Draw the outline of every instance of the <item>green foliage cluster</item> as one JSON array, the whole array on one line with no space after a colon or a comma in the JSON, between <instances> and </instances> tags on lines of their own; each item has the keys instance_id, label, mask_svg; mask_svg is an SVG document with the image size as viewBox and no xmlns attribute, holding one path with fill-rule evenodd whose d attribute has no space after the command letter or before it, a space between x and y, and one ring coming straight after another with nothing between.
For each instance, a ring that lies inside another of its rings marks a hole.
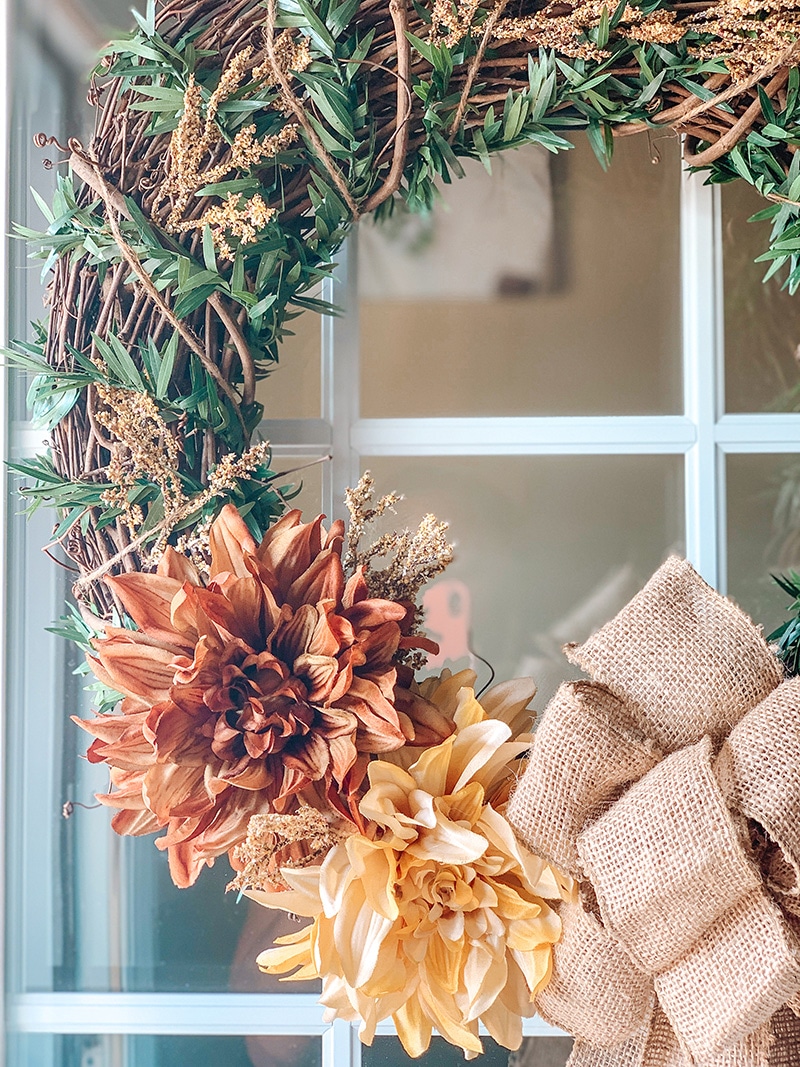
<instances>
[{"instance_id":1,"label":"green foliage cluster","mask_svg":"<svg viewBox=\"0 0 800 1067\"><path fill-rule=\"evenodd\" d=\"M773 575L773 579L785 593L793 599L788 609L792 617L767 636L767 642L776 644L776 650L788 673L793 676L800 674L800 574L791 571L786 575Z\"/></svg>"}]
</instances>

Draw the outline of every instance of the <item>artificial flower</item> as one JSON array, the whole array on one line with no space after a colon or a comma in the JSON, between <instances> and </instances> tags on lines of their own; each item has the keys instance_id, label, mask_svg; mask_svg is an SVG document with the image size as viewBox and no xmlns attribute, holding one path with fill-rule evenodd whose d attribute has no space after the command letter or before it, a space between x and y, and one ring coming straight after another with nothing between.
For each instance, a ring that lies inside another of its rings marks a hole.
<instances>
[{"instance_id":1,"label":"artificial flower","mask_svg":"<svg viewBox=\"0 0 800 1067\"><path fill-rule=\"evenodd\" d=\"M359 1019L361 1040L370 1045L379 1022L391 1016L405 1050L414 1058L427 1051L434 1028L470 1058L482 1051L479 1023L505 1048L520 1047L523 1017L533 1014L532 996L549 980L552 945L560 938L560 919L547 902L571 894L570 884L518 843L503 813L486 800L489 793L500 794L511 764L531 743L530 735L515 740L509 723L488 717L470 689L461 688L452 719L457 730L442 743L423 752L408 769L381 758L368 767L370 788L359 804L367 832L355 831L332 848L321 864L281 870L288 888L282 892L252 890L247 894L260 903L313 918L312 924L282 939L258 958L259 967L273 975L299 968L287 980L321 978L329 1018ZM445 706L453 696L449 677L439 698ZM499 698L506 711L516 702ZM436 700L436 684L427 695Z\"/></svg>"},{"instance_id":2,"label":"artificial flower","mask_svg":"<svg viewBox=\"0 0 800 1067\"><path fill-rule=\"evenodd\" d=\"M371 597L360 568L346 581L341 560L344 526L339 521L326 533L320 518L303 524L299 510L286 514L257 546L237 510L228 504L210 529L210 576L206 585L188 559L168 548L155 574L133 573L106 579L138 629L107 627L89 664L103 682L125 695L119 714L75 721L96 738L88 750L89 760L110 765L113 791L98 798L119 810L112 823L119 833L138 834L167 829L156 845L168 850L172 877L180 887L192 884L203 867L244 839L250 816L267 811L291 812L301 801L334 808L342 819L360 819L356 804L370 757L410 744L427 745L441 741L454 727L432 704L410 692L396 708L396 656L405 648L436 647L423 638L407 636L414 605Z\"/></svg>"}]
</instances>

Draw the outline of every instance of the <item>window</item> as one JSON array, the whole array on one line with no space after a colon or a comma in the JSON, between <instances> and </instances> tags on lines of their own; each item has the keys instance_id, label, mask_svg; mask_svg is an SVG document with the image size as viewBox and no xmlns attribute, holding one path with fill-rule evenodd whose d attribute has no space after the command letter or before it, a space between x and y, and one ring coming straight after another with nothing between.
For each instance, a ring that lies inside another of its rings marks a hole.
<instances>
[{"instance_id":1,"label":"window","mask_svg":"<svg viewBox=\"0 0 800 1067\"><path fill-rule=\"evenodd\" d=\"M798 563L797 516L800 487L797 351L800 311L774 285L763 289L753 259L767 237L743 221L754 209L745 190L713 190L682 174L675 140L620 140L614 167L604 176L583 141L564 159L527 151L496 162L492 184L479 170L445 192L448 206L428 222L396 216L381 233L367 221L350 241L328 294L347 314L322 322L304 313L274 375L261 388L277 470L302 471L301 506L338 515L344 489L368 465L383 488L404 490L403 520L430 510L451 521L459 559L428 594L428 626L442 638L444 659L474 663L485 681L487 659L502 679L529 672L540 682L539 707L569 670L558 650L564 641L581 638L619 609L670 550L684 551L703 574L768 625L781 613L782 597L769 588L769 570ZM314 991L272 984L255 970L254 957L279 931L277 917L223 893L227 876L223 859L190 890L176 891L152 839L116 839L105 810L91 809L93 793L105 787L102 771L82 760L83 738L67 716L87 710L72 650L44 631L62 612L70 576L40 553L52 527L44 512L26 523L13 496L9 508L6 723L8 1067L168 1067L220 1061L228 1067L293 1064L303 1067L375 1067L401 1061L389 1027L364 1051L348 1024L325 1025ZM10 218L34 220L31 184L46 196L53 179L30 140L40 130L61 136L80 127L81 77L110 27L128 24L127 0L10 0L13 93L3 151L8 152ZM21 336L42 305L38 271L17 242L9 244L8 334ZM564 1042L537 1018L526 1025L525 1067L564 1062ZM26 422L22 382L9 397L9 452L15 458L35 452L37 435ZM506 1053L494 1049L486 1063L506 1064ZM60 815L66 801L77 805L71 819Z\"/></svg>"}]
</instances>

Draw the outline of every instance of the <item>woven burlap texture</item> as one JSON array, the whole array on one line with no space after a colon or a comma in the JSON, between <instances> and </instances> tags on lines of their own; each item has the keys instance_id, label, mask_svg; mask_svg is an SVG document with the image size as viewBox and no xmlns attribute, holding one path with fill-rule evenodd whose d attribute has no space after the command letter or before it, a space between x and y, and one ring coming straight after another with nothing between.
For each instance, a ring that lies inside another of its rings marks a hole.
<instances>
[{"instance_id":1,"label":"woven burlap texture","mask_svg":"<svg viewBox=\"0 0 800 1067\"><path fill-rule=\"evenodd\" d=\"M564 649L569 659L620 697L643 732L668 752L694 742L707 734L719 739L783 680L782 668L751 621L739 608L709 588L686 561L671 556L636 597L611 621L580 646L571 645Z\"/></svg>"},{"instance_id":2,"label":"woven burlap texture","mask_svg":"<svg viewBox=\"0 0 800 1067\"><path fill-rule=\"evenodd\" d=\"M584 869L595 890L601 915L640 968L652 975L664 970L690 951L702 934L742 897L760 888L760 873L747 856L712 769L711 739L706 739L670 755L631 789L606 813L579 836L577 845Z\"/></svg>"},{"instance_id":3,"label":"woven burlap texture","mask_svg":"<svg viewBox=\"0 0 800 1067\"><path fill-rule=\"evenodd\" d=\"M627 715L623 702L602 687L583 682L562 684L537 726L536 743L531 753L524 788L517 790L511 802L514 825L530 850L577 878L582 874L575 840L587 822L601 813L619 796L622 790L657 765L662 754L641 735Z\"/></svg>"},{"instance_id":4,"label":"woven burlap texture","mask_svg":"<svg viewBox=\"0 0 800 1067\"><path fill-rule=\"evenodd\" d=\"M602 925L578 903L563 903L559 909L563 931L561 941L554 947L552 977L536 999L537 1010L543 1019L599 1046L612 1047L636 1035L647 1023L654 1001L652 983Z\"/></svg>"},{"instance_id":5,"label":"woven burlap texture","mask_svg":"<svg viewBox=\"0 0 800 1067\"><path fill-rule=\"evenodd\" d=\"M536 1000L549 1021L577 1035L571 1067L785 1067L786 1050L796 1035L783 1006L800 1003L800 946L796 934L800 897L800 681L784 681L781 666L748 616L708 586L687 562L672 556L630 603L582 646L567 646L568 657L592 674L592 681L563 685L541 717L527 767L508 806L508 818L523 841L581 881L579 898L594 914L577 915L582 904L563 905L564 941L556 948L553 983ZM607 1016L608 987L615 983L623 1007ZM613 963L604 974L599 962L604 953Z\"/></svg>"}]
</instances>

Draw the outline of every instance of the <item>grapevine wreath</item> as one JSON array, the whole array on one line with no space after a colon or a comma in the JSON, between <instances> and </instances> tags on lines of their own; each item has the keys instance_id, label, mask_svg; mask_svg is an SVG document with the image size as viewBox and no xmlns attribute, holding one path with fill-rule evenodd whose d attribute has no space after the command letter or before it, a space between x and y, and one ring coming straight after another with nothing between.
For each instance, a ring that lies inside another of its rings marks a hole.
<instances>
[{"instance_id":1,"label":"grapevine wreath","mask_svg":"<svg viewBox=\"0 0 800 1067\"><path fill-rule=\"evenodd\" d=\"M372 537L372 523L394 504L365 477L348 494L349 525L304 519L277 488L267 445L253 438L262 415L255 384L273 368L290 321L304 309L331 310L315 295L351 225L364 215L431 209L438 184L462 175L461 163L533 142L554 153L571 147L565 135L584 129L602 165L610 163L616 138L666 127L683 136L685 163L715 182L748 181L762 196L773 234L763 257L793 291L800 286L800 8L790 0L607 3L602 0L342 0L151 0L133 33L111 42L91 78L95 130L87 145L39 137L67 155L44 232L18 227L44 261L50 318L11 357L32 375L32 416L50 432L47 454L17 465L31 508L46 502L59 514L53 540L78 569L69 634L84 647L96 680L96 715L77 722L93 737L87 757L110 768L113 827L122 834L157 833L177 886L189 886L224 853L234 868L233 886L261 903L311 920L258 958L263 970L320 979L329 1015L358 1021L364 1041L390 1016L408 1053L423 1054L435 1029L471 1057L481 1052L479 1024L509 1049L521 1043L522 1018L536 1011L575 1035L574 1067L785 1064L796 1062L800 1005L800 725L800 691L749 619L672 558L617 617L570 656L593 680L562 686L531 736L533 685L516 680L476 697L472 672L421 679L429 641L418 604L420 590L452 557L445 526L427 515L417 529ZM796 661L799 623L776 634L784 659Z\"/></svg>"}]
</instances>

